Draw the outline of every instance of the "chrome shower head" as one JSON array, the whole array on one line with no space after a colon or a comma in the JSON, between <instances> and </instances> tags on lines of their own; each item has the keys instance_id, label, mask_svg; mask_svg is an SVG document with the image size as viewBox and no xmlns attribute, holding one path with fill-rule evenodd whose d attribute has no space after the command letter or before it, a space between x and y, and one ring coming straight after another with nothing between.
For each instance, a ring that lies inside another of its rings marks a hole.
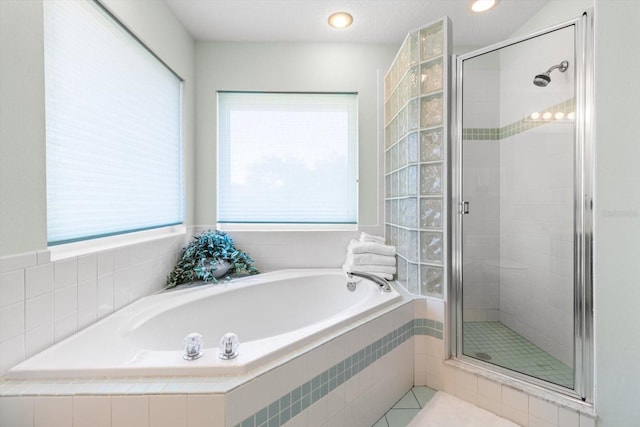
<instances>
[{"instance_id":1,"label":"chrome shower head","mask_svg":"<svg viewBox=\"0 0 640 427\"><path fill-rule=\"evenodd\" d=\"M560 72L565 72L568 68L569 62L565 60L559 64L555 65L548 69L545 73L536 75L533 81L534 85L541 87L546 87L551 81L549 74L555 69L559 69Z\"/></svg>"},{"instance_id":2,"label":"chrome shower head","mask_svg":"<svg viewBox=\"0 0 640 427\"><path fill-rule=\"evenodd\" d=\"M543 74L540 74L535 76L533 81L534 85L541 87L546 87L551 81L551 80L547 73Z\"/></svg>"}]
</instances>

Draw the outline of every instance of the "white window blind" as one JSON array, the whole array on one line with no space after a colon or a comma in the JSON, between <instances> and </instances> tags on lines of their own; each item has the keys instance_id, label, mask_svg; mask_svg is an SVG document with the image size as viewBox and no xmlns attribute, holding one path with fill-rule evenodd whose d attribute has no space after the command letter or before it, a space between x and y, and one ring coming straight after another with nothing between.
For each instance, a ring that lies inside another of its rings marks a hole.
<instances>
[{"instance_id":1,"label":"white window blind","mask_svg":"<svg viewBox=\"0 0 640 427\"><path fill-rule=\"evenodd\" d=\"M295 93L218 92L218 223L272 223L355 224L357 220L357 95L352 93L333 94Z\"/></svg>"},{"instance_id":2,"label":"white window blind","mask_svg":"<svg viewBox=\"0 0 640 427\"><path fill-rule=\"evenodd\" d=\"M183 223L184 212L182 171L181 114L181 80L95 1L82 0L78 1L44 1L47 187L47 212L48 240L51 245Z\"/></svg>"}]
</instances>

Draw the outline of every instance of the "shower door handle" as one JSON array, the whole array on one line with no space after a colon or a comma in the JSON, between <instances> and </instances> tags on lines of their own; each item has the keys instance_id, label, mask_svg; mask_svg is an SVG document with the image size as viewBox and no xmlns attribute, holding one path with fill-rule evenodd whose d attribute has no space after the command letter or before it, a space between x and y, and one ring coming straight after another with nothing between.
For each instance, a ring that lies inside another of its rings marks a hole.
<instances>
[{"instance_id":1,"label":"shower door handle","mask_svg":"<svg viewBox=\"0 0 640 427\"><path fill-rule=\"evenodd\" d=\"M469 203L468 201L464 201L460 203L460 214L463 215L469 214Z\"/></svg>"}]
</instances>

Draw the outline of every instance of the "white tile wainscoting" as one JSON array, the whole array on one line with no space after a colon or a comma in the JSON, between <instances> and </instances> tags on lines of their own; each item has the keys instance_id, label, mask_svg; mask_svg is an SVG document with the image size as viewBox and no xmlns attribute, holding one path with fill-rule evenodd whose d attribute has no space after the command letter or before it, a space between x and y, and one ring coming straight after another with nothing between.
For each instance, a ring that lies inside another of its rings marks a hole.
<instances>
[{"instance_id":1,"label":"white tile wainscoting","mask_svg":"<svg viewBox=\"0 0 640 427\"><path fill-rule=\"evenodd\" d=\"M185 243L185 234L181 233L154 240L52 261L49 250L27 253L0 258L0 376L16 364L73 334L139 298L161 290Z\"/></svg>"}]
</instances>

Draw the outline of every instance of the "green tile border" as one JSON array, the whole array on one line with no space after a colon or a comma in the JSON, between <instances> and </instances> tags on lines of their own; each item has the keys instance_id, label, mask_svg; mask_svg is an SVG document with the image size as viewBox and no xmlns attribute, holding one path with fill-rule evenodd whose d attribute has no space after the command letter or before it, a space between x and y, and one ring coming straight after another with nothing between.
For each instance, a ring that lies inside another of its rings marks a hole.
<instances>
[{"instance_id":1,"label":"green tile border","mask_svg":"<svg viewBox=\"0 0 640 427\"><path fill-rule=\"evenodd\" d=\"M555 121L553 118L546 120L541 118L536 120L526 117L499 128L463 128L463 140L499 140L507 138ZM575 110L575 99L571 98L562 102L549 107L543 110L554 114L561 111L566 113Z\"/></svg>"},{"instance_id":2,"label":"green tile border","mask_svg":"<svg viewBox=\"0 0 640 427\"><path fill-rule=\"evenodd\" d=\"M415 335L427 335L441 340L443 332L443 322L422 318L412 320L358 351L271 403L250 416L240 423L236 424L235 427L272 427L281 426L373 363Z\"/></svg>"}]
</instances>

